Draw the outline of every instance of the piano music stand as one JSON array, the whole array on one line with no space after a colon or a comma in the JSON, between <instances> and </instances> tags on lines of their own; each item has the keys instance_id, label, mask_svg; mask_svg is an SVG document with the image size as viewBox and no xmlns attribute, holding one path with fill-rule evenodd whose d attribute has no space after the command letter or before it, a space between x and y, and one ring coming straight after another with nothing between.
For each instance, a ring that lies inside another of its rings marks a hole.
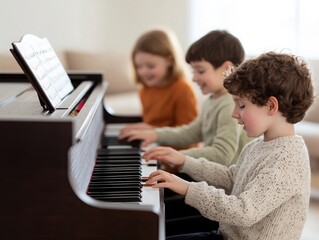
<instances>
[{"instance_id":1,"label":"piano music stand","mask_svg":"<svg viewBox=\"0 0 319 240\"><path fill-rule=\"evenodd\" d=\"M68 95L74 88L69 77L49 42L46 38L38 38L37 36L30 34L25 34L19 42L13 42L10 51L20 66L39 96L39 100L42 107L52 113L67 94Z\"/></svg>"}]
</instances>

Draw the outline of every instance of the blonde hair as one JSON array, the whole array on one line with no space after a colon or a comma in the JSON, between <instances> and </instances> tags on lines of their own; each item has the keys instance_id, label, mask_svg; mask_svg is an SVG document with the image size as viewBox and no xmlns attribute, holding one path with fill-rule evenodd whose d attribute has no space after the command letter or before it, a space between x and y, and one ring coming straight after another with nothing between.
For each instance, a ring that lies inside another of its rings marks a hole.
<instances>
[{"instance_id":1,"label":"blonde hair","mask_svg":"<svg viewBox=\"0 0 319 240\"><path fill-rule=\"evenodd\" d=\"M141 35L137 40L133 48L131 55L131 61L133 78L136 83L143 83L139 77L137 73L136 68L134 61L135 55L139 52L143 52L147 53L152 54L166 58L171 58L172 64L170 68L169 68L165 77L170 81L175 80L182 77L186 77L186 73L185 66L179 43L173 32L165 28L160 28L148 31Z\"/></svg>"}]
</instances>

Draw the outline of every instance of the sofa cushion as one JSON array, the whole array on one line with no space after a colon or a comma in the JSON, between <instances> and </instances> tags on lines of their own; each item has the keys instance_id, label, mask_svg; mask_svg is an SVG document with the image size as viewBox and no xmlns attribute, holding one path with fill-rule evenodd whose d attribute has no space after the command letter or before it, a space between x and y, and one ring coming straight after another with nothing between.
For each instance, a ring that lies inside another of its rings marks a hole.
<instances>
[{"instance_id":1,"label":"sofa cushion","mask_svg":"<svg viewBox=\"0 0 319 240\"><path fill-rule=\"evenodd\" d=\"M319 60L308 60L309 65L312 75L314 87L315 100L313 104L309 109L307 112L305 117L304 120L319 123Z\"/></svg>"},{"instance_id":2,"label":"sofa cushion","mask_svg":"<svg viewBox=\"0 0 319 240\"><path fill-rule=\"evenodd\" d=\"M319 96L316 96L315 100L313 104L309 109L306 114L304 120L314 122L318 124L319 126Z\"/></svg>"},{"instance_id":3,"label":"sofa cushion","mask_svg":"<svg viewBox=\"0 0 319 240\"><path fill-rule=\"evenodd\" d=\"M1 53L0 56L0 71L5 71L22 72L22 70L19 65L16 61L12 54L8 53Z\"/></svg>"},{"instance_id":4,"label":"sofa cushion","mask_svg":"<svg viewBox=\"0 0 319 240\"><path fill-rule=\"evenodd\" d=\"M100 53L77 51L66 51L66 57L69 69L70 70L81 70L98 71L104 73L104 78L108 83L107 93L116 93L137 90L137 86L133 82L130 77L130 62L128 54L116 52L117 53L108 52Z\"/></svg>"},{"instance_id":5,"label":"sofa cushion","mask_svg":"<svg viewBox=\"0 0 319 240\"><path fill-rule=\"evenodd\" d=\"M105 95L104 100L104 105L109 113L114 115L121 116L142 116L142 108L139 97L137 91L129 91L127 92L119 93L107 94Z\"/></svg>"},{"instance_id":6,"label":"sofa cushion","mask_svg":"<svg viewBox=\"0 0 319 240\"><path fill-rule=\"evenodd\" d=\"M310 157L312 157L317 160L319 160L319 123L316 123L303 120L304 121L298 122L300 123L295 124L295 128L296 134L302 136L304 139L308 149Z\"/></svg>"}]
</instances>

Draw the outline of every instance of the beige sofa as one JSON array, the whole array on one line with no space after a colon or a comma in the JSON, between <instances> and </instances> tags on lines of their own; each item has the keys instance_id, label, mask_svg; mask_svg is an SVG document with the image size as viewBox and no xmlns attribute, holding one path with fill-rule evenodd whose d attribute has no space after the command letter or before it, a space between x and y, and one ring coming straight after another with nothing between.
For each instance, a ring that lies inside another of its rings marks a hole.
<instances>
[{"instance_id":1,"label":"beige sofa","mask_svg":"<svg viewBox=\"0 0 319 240\"><path fill-rule=\"evenodd\" d=\"M128 54L111 52L105 53L97 53L81 52L69 51L65 53L67 70L86 70L90 71L95 70L104 72L104 79L108 82L108 86L104 102L109 112L118 115L132 116L141 115L141 106L137 91L137 85L131 80L130 73L130 60Z\"/></svg>"},{"instance_id":2,"label":"beige sofa","mask_svg":"<svg viewBox=\"0 0 319 240\"><path fill-rule=\"evenodd\" d=\"M108 52L102 53L84 52L70 51L66 51L62 53L57 53L62 63L67 70L75 70L102 71L104 74L104 78L109 84L104 101L105 105L109 112L118 115L141 115L141 107L137 93L137 87L130 78L130 74L129 55L126 53ZM304 120L296 125L296 130L297 134L302 135L304 138L309 150L309 154L311 158L311 164L313 169L319 171L319 97L308 111ZM22 71L10 53L6 53L0 54L0 71ZM316 94L319 95L319 61L309 61L310 67L312 70L315 83ZM196 86L195 86L201 103L203 99L201 94Z\"/></svg>"}]
</instances>

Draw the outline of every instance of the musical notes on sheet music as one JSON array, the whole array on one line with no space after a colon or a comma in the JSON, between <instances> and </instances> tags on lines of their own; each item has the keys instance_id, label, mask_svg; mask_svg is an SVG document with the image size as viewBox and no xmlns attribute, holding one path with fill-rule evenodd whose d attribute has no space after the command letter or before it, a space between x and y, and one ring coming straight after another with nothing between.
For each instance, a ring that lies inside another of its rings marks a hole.
<instances>
[{"instance_id":1,"label":"musical notes on sheet music","mask_svg":"<svg viewBox=\"0 0 319 240\"><path fill-rule=\"evenodd\" d=\"M67 74L64 68L52 47L47 38L41 39L31 34L25 34L20 42L16 42L12 44L15 50L19 52L20 56L23 58L25 63L28 67L34 77L41 89L48 99L53 107L57 106L67 94L68 94L74 89L70 79Z\"/></svg>"}]
</instances>

